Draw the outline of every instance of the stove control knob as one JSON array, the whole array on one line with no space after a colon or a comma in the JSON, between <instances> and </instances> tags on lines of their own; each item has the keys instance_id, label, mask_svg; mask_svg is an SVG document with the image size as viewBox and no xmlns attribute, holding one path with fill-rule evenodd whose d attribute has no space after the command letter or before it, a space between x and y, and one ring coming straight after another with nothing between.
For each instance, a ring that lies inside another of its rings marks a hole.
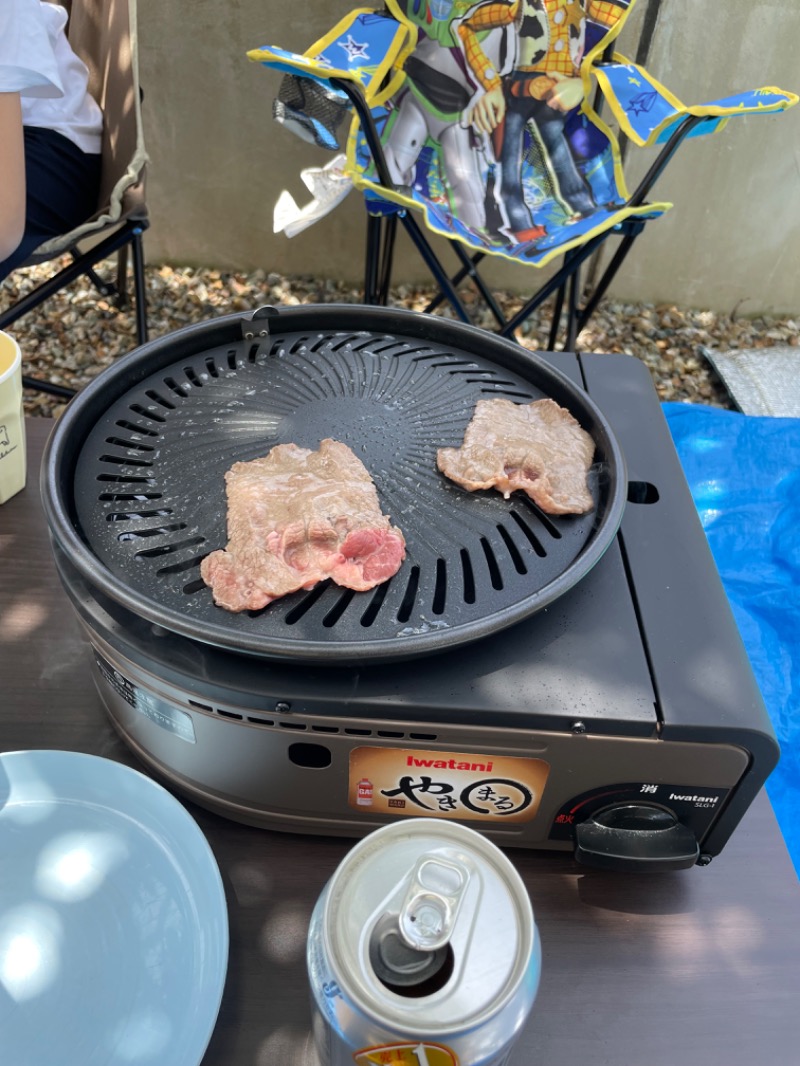
<instances>
[{"instance_id":1,"label":"stove control knob","mask_svg":"<svg viewBox=\"0 0 800 1066\"><path fill-rule=\"evenodd\" d=\"M699 846L693 831L679 821L672 811L654 804L628 802L613 804L595 812L591 817L576 827L575 860L584 864L608 869L645 871L686 869L696 864L699 854Z\"/></svg>"}]
</instances>

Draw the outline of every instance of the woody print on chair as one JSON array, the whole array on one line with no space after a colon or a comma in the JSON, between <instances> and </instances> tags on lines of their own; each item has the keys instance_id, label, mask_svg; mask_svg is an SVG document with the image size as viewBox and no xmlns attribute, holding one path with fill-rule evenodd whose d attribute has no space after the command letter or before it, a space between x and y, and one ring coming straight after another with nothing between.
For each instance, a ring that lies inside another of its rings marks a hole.
<instances>
[{"instance_id":1,"label":"woody print on chair","mask_svg":"<svg viewBox=\"0 0 800 1066\"><path fill-rule=\"evenodd\" d=\"M524 133L527 126L539 137L569 223L591 215L596 206L591 190L576 166L564 128L571 112L580 105L585 94L579 68L585 51L587 18L609 30L624 16L630 0L491 0L474 6L456 26L467 64L479 88L465 115L470 126L492 137L495 155L500 167L500 198L508 223L508 235L517 243L535 242L546 234L545 227L536 224L524 197L523 176ZM516 50L509 70L502 73L495 69L483 50L479 35L492 28L514 26Z\"/></svg>"}]
</instances>

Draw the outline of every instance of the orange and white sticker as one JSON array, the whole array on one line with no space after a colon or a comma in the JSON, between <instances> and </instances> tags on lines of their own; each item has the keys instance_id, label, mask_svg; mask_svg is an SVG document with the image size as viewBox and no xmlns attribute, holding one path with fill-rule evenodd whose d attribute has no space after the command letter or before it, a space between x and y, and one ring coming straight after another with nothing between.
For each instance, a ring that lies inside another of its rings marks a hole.
<instances>
[{"instance_id":1,"label":"orange and white sticker","mask_svg":"<svg viewBox=\"0 0 800 1066\"><path fill-rule=\"evenodd\" d=\"M391 748L359 747L350 752L348 805L364 813L399 816L427 816L484 822L520 823L532 819L537 812L550 765L542 759L483 755L472 753Z\"/></svg>"},{"instance_id":2,"label":"orange and white sticker","mask_svg":"<svg viewBox=\"0 0 800 1066\"><path fill-rule=\"evenodd\" d=\"M458 1066L458 1060L455 1054L447 1047L425 1043L402 1043L404 1044L385 1045L361 1050L354 1055L356 1066Z\"/></svg>"}]
</instances>

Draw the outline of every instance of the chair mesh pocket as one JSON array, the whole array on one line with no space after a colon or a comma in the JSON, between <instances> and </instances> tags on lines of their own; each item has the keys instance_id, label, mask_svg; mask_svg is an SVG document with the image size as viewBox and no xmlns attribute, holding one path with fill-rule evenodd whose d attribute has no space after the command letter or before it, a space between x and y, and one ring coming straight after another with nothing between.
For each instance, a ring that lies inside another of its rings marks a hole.
<instances>
[{"instance_id":1,"label":"chair mesh pocket","mask_svg":"<svg viewBox=\"0 0 800 1066\"><path fill-rule=\"evenodd\" d=\"M288 74L282 80L277 97L273 103L273 118L306 141L332 151L340 151L337 133L350 106L345 95L310 79Z\"/></svg>"}]
</instances>

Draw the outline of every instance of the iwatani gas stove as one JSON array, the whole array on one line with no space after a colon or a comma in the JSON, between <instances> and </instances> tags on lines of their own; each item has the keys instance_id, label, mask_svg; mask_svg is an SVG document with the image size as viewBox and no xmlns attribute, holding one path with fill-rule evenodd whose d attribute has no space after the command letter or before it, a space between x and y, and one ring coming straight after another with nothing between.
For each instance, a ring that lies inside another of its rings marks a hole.
<instances>
[{"instance_id":1,"label":"iwatani gas stove","mask_svg":"<svg viewBox=\"0 0 800 1066\"><path fill-rule=\"evenodd\" d=\"M152 342L127 356L73 400L51 436L44 462L44 502L59 572L88 635L96 684L116 729L153 775L200 805L236 820L267 829L356 836L406 816L458 819L504 845L572 851L580 862L621 869L672 869L704 864L719 853L777 761L777 745L647 371L636 359L620 355L533 355L511 342L433 316L335 304L232 315ZM384 509L404 531L409 553L398 575L375 591L357 594L325 583L250 614L231 615L215 606L198 573L202 557L225 543L224 470L283 441L314 448L324 436L346 441L360 456L376 482ZM525 499L461 491L434 468L436 447L459 444L476 400L491 394L527 402L547 395L568 408L596 440L591 484L597 507L588 516L547 517Z\"/></svg>"}]
</instances>

